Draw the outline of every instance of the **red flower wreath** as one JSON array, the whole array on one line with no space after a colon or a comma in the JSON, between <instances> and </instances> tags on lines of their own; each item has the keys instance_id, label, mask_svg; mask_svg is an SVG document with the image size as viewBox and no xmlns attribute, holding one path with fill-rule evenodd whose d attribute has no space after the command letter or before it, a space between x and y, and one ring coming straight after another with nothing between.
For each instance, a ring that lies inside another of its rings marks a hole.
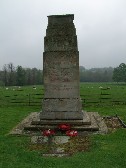
<instances>
[{"instance_id":1,"label":"red flower wreath","mask_svg":"<svg viewBox=\"0 0 126 168\"><path fill-rule=\"evenodd\" d=\"M59 123L58 128L63 131L67 131L70 130L71 127L70 124L60 124Z\"/></svg>"},{"instance_id":2,"label":"red flower wreath","mask_svg":"<svg viewBox=\"0 0 126 168\"><path fill-rule=\"evenodd\" d=\"M55 135L55 131L53 130L47 129L49 130L45 130L41 133L43 133L43 136L48 136Z\"/></svg>"},{"instance_id":3,"label":"red flower wreath","mask_svg":"<svg viewBox=\"0 0 126 168\"><path fill-rule=\"evenodd\" d=\"M73 137L78 135L78 132L74 130L68 130L67 132L66 130L66 135L69 136Z\"/></svg>"}]
</instances>

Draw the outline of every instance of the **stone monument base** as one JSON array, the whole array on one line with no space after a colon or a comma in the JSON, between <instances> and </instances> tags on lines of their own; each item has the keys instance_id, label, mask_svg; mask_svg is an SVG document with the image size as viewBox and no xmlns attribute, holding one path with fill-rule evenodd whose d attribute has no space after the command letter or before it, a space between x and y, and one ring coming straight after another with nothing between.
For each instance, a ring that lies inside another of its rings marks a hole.
<instances>
[{"instance_id":1,"label":"stone monument base","mask_svg":"<svg viewBox=\"0 0 126 168\"><path fill-rule=\"evenodd\" d=\"M61 120L60 118L56 119L51 119L53 118L47 119L43 119L43 120L39 118L38 120L34 120L31 122L31 126L30 127L26 127L25 129L29 129L34 130L38 129L42 130L47 129L56 129L59 124L69 124L71 125L71 129L74 129L80 131L99 131L99 126L96 121L96 117L95 119L94 114L96 115L95 113L91 113L93 114L86 112L82 111L83 117L83 119L75 119L75 116L73 117L74 119L65 119ZM41 116L41 113L40 114Z\"/></svg>"},{"instance_id":2,"label":"stone monument base","mask_svg":"<svg viewBox=\"0 0 126 168\"><path fill-rule=\"evenodd\" d=\"M31 134L35 135L39 132L46 129L56 129L58 124L67 123L68 123L71 125L71 129L77 130L79 134L88 133L107 133L108 131L107 127L102 118L98 113L99 112L82 112L84 113L84 117L83 120L40 120L40 113L38 112L33 112L14 128L10 133L10 134L21 135L31 135Z\"/></svg>"},{"instance_id":3,"label":"stone monument base","mask_svg":"<svg viewBox=\"0 0 126 168\"><path fill-rule=\"evenodd\" d=\"M64 115L65 112L61 112L59 116L59 111L58 114L55 112L53 117L48 118L48 120L44 115L42 120L42 118L38 120L33 120L31 124L34 125L55 125L63 123L68 123L72 125L89 125L91 124L91 120L87 112L82 111L81 114L82 117L78 117L81 115L76 115L76 116L75 118L75 113L73 112L69 112L69 116L67 111L66 114L64 118L65 119L61 119L60 115L61 116ZM40 112L40 115L42 115L42 112Z\"/></svg>"},{"instance_id":4,"label":"stone monument base","mask_svg":"<svg viewBox=\"0 0 126 168\"><path fill-rule=\"evenodd\" d=\"M79 111L62 112L56 111L54 112L40 112L40 120L82 120L86 117L87 117L84 113L83 111L77 112Z\"/></svg>"}]
</instances>

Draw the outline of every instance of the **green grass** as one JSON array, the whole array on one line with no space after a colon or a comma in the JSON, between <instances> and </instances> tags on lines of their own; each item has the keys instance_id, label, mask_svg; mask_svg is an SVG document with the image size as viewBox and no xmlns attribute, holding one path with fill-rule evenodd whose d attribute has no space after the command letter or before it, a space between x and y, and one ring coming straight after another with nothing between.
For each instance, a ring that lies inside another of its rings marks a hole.
<instances>
[{"instance_id":1,"label":"green grass","mask_svg":"<svg viewBox=\"0 0 126 168\"><path fill-rule=\"evenodd\" d=\"M86 106L95 105L104 105L121 104L126 104L126 85L110 83L84 83L80 85L80 92L82 96L80 97L87 99L85 100L85 104ZM95 103L92 103L93 102Z\"/></svg>"},{"instance_id":2,"label":"green grass","mask_svg":"<svg viewBox=\"0 0 126 168\"><path fill-rule=\"evenodd\" d=\"M0 134L3 135L7 134L12 128L24 118L27 116L28 116L28 114L32 112L38 111L42 110L40 108L28 106L29 107L1 107L0 110Z\"/></svg>"},{"instance_id":3,"label":"green grass","mask_svg":"<svg viewBox=\"0 0 126 168\"><path fill-rule=\"evenodd\" d=\"M84 107L91 106L109 106L117 104L125 104L126 106L126 85L122 84L108 83L81 83L80 86L80 93ZM41 99L42 101L44 91L42 86L36 86L36 89L32 89L34 88L31 86L28 87L20 87L22 88L14 87L8 87L8 90L6 90L5 86L4 88L0 87L0 106L20 106L36 105L40 107L41 107Z\"/></svg>"},{"instance_id":4,"label":"green grass","mask_svg":"<svg viewBox=\"0 0 126 168\"><path fill-rule=\"evenodd\" d=\"M126 140L126 129L119 129L111 134L103 135L91 135L91 144L90 151L77 153L71 157L65 158L45 158L41 156L40 152L36 151L32 151L28 148L30 141L29 137L12 136L8 135L9 131L14 127L26 116L31 112L40 111L42 107L36 106L1 106L0 109L0 168L77 168L75 167L82 168L86 167L89 168L126 168L126 146L125 148ZM113 115L118 114L126 123L126 105L116 105L102 106L88 106L83 109L89 111L98 111L102 116L107 115ZM83 91L81 87L81 93L89 92L92 93L92 88L95 93L99 92L99 88L98 88L101 84L82 84ZM124 97L126 93L126 85L118 86L120 90L123 86L123 92L115 92L121 95L116 95ZM22 89L26 90L21 94L27 94L33 92L38 92L34 90L30 87L25 87ZM6 88L0 88L0 92L4 94L8 92L9 96L14 92L11 90L2 90ZM102 84L105 87L110 86L110 84ZM111 85L111 87L117 87L117 85ZM87 90L86 87L90 87ZM42 90L40 88L39 92Z\"/></svg>"},{"instance_id":5,"label":"green grass","mask_svg":"<svg viewBox=\"0 0 126 168\"><path fill-rule=\"evenodd\" d=\"M40 108L41 105L42 97L41 93L42 95L44 91L43 90L43 86L37 86L36 91L35 88L34 90L32 86L24 87L18 88L20 87L11 86L13 87L0 87L0 105L3 106L16 106L33 105L35 101L39 102L35 104L39 105ZM40 94L41 95L36 95L36 94ZM31 102L32 102L32 104L28 103Z\"/></svg>"}]
</instances>

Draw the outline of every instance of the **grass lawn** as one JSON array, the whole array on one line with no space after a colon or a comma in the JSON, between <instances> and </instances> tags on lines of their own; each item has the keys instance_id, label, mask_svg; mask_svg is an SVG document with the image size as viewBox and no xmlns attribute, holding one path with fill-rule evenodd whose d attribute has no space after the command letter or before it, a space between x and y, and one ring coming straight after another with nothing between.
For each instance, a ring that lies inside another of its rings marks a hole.
<instances>
[{"instance_id":1,"label":"grass lawn","mask_svg":"<svg viewBox=\"0 0 126 168\"><path fill-rule=\"evenodd\" d=\"M92 168L126 168L126 146L125 148L126 140L126 129L119 129L110 134L104 135L91 135L91 146L89 152L81 152L77 153L71 157L63 158L45 158L41 156L39 151L29 150L28 146L30 142L30 138L28 137L12 136L8 135L9 131L19 122L26 116L31 112L40 111L42 107L36 106L5 106L1 105L0 108L0 168L78 168L85 168L83 167ZM113 115L118 114L126 123L126 105L111 105L107 106L88 106L84 108L87 111L98 111L102 115ZM90 90L94 88L94 92L100 91L96 89L102 84L83 84L80 86L84 88L88 87L89 92L91 92ZM126 96L126 86L118 86L123 88L123 96ZM29 87L24 89L27 93L31 92ZM118 95L116 96L121 96L121 92L117 91ZM6 94L4 92L1 87L1 93ZM109 85L103 84L105 88ZM11 94L11 91L5 91L10 94ZM81 93L84 92L81 87ZM110 87L118 87L116 85Z\"/></svg>"}]
</instances>

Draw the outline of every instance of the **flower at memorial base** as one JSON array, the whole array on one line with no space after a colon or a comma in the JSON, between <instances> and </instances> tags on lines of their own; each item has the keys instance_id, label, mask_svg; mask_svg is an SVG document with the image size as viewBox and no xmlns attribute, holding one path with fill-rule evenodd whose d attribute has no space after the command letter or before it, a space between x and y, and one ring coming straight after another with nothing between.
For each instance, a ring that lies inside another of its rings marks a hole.
<instances>
[{"instance_id":1,"label":"flower at memorial base","mask_svg":"<svg viewBox=\"0 0 126 168\"><path fill-rule=\"evenodd\" d=\"M77 134L79 133L75 130L68 130L67 132L66 130L66 135L72 137L79 135Z\"/></svg>"},{"instance_id":2,"label":"flower at memorial base","mask_svg":"<svg viewBox=\"0 0 126 168\"><path fill-rule=\"evenodd\" d=\"M71 127L70 124L59 124L58 127L60 130L65 131L70 130Z\"/></svg>"},{"instance_id":3,"label":"flower at memorial base","mask_svg":"<svg viewBox=\"0 0 126 168\"><path fill-rule=\"evenodd\" d=\"M55 131L53 130L47 129L49 130L45 130L41 133L43 133L43 136L48 136L55 135Z\"/></svg>"}]
</instances>

